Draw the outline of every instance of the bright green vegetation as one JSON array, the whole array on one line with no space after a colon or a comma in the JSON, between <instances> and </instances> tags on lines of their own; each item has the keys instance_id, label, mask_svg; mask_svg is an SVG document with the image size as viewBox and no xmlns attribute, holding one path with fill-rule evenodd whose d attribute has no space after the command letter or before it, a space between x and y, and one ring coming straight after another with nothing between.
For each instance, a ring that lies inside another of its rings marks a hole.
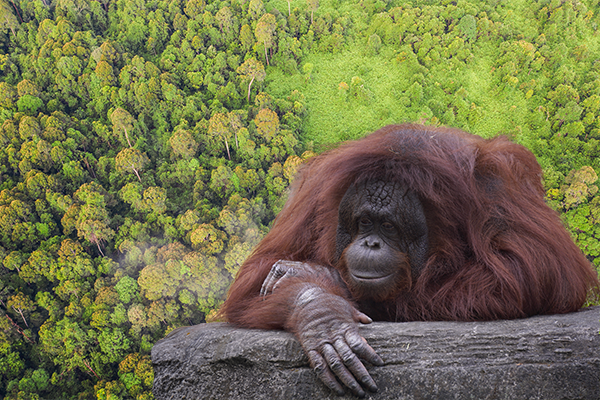
<instances>
[{"instance_id":1,"label":"bright green vegetation","mask_svg":"<svg viewBox=\"0 0 600 400\"><path fill-rule=\"evenodd\" d=\"M240 265L267 230L285 199L286 189L299 162L332 143L359 137L388 123L411 122L455 126L486 137L504 133L532 149L544 168L548 200L562 215L578 244L596 266L600 265L600 195L595 185L600 164L600 7L598 1L391 1L294 0L289 2L177 0L58 1L0 0L0 373L0 396L9 399L53 398L150 399L153 375L148 353L155 342L177 326L201 323L215 313Z\"/></svg>"}]
</instances>

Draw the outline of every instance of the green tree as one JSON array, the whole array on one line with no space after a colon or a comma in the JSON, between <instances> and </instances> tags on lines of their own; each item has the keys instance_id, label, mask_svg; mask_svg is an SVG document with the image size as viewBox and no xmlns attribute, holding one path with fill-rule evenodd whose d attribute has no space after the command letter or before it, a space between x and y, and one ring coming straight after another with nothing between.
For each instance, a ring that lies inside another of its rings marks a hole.
<instances>
[{"instance_id":1,"label":"green tree","mask_svg":"<svg viewBox=\"0 0 600 400\"><path fill-rule=\"evenodd\" d=\"M151 360L148 355L142 355L138 353L130 353L119 363L119 378L121 382L123 382L131 396L138 399L148 399L152 398L152 388L154 377Z\"/></svg>"},{"instance_id":2,"label":"green tree","mask_svg":"<svg viewBox=\"0 0 600 400\"><path fill-rule=\"evenodd\" d=\"M18 198L11 196L7 190L0 192L0 236L2 245L5 249L14 250L18 249L26 251L30 251L33 245L38 242L38 238L35 226L32 220L32 208L30 204Z\"/></svg>"},{"instance_id":3,"label":"green tree","mask_svg":"<svg viewBox=\"0 0 600 400\"><path fill-rule=\"evenodd\" d=\"M216 194L218 198L225 199L239 187L239 183L236 176L231 169L227 166L218 166L217 168L212 170L210 179L209 188Z\"/></svg>"},{"instance_id":4,"label":"green tree","mask_svg":"<svg viewBox=\"0 0 600 400\"><path fill-rule=\"evenodd\" d=\"M48 355L49 355L55 364L61 366L63 373L75 368L82 370L85 373L91 373L97 378L100 378L92 367L91 360L94 339L88 335L85 329L79 324L66 318L64 318L57 322L47 320L40 328L39 333L41 349Z\"/></svg>"},{"instance_id":5,"label":"green tree","mask_svg":"<svg viewBox=\"0 0 600 400\"><path fill-rule=\"evenodd\" d=\"M226 115L222 113L216 113L210 118L209 123L208 132L211 137L218 137L222 139L225 145L229 161L231 157L229 146L229 140L231 139L232 133L229 127L229 123L228 119Z\"/></svg>"},{"instance_id":6,"label":"green tree","mask_svg":"<svg viewBox=\"0 0 600 400\"><path fill-rule=\"evenodd\" d=\"M127 304L137 298L139 290L139 286L136 280L128 276L123 276L114 287L118 294L119 299L123 304Z\"/></svg>"},{"instance_id":7,"label":"green tree","mask_svg":"<svg viewBox=\"0 0 600 400\"><path fill-rule=\"evenodd\" d=\"M265 57L267 65L269 65L268 50L271 49L274 43L274 37L277 24L275 16L269 13L265 13L258 21L255 30L255 35L257 40L257 44L263 46L264 50Z\"/></svg>"},{"instance_id":8,"label":"green tree","mask_svg":"<svg viewBox=\"0 0 600 400\"><path fill-rule=\"evenodd\" d=\"M373 34L369 36L367 44L368 44L368 48L370 49L373 54L377 54L382 46L382 42L380 36L375 33L373 33Z\"/></svg>"},{"instance_id":9,"label":"green tree","mask_svg":"<svg viewBox=\"0 0 600 400\"><path fill-rule=\"evenodd\" d=\"M144 296L149 300L158 300L163 298L172 297L176 294L177 289L180 283L181 275L177 270L177 262L174 260L168 260L169 265L161 264L160 263L149 265L143 268L138 279L138 283ZM173 271L174 275L169 274Z\"/></svg>"},{"instance_id":10,"label":"green tree","mask_svg":"<svg viewBox=\"0 0 600 400\"><path fill-rule=\"evenodd\" d=\"M160 214L166 211L167 196L166 189L161 187L150 187L144 190L143 196L143 200L145 209L156 214Z\"/></svg>"},{"instance_id":11,"label":"green tree","mask_svg":"<svg viewBox=\"0 0 600 400\"><path fill-rule=\"evenodd\" d=\"M186 15L193 19L194 18L203 14L206 6L206 2L203 0L190 0L186 2L184 9Z\"/></svg>"},{"instance_id":12,"label":"green tree","mask_svg":"<svg viewBox=\"0 0 600 400\"><path fill-rule=\"evenodd\" d=\"M57 268L55 272L55 275L58 280L63 281L70 279L75 279L87 277L95 273L96 269L92 259L79 242L71 239L65 239L60 244L58 252Z\"/></svg>"},{"instance_id":13,"label":"green tree","mask_svg":"<svg viewBox=\"0 0 600 400\"><path fill-rule=\"evenodd\" d=\"M195 155L198 148L198 144L192 135L187 131L183 129L177 129L173 134L169 140L169 144L173 153L177 156L181 157L184 159L190 159Z\"/></svg>"},{"instance_id":14,"label":"green tree","mask_svg":"<svg viewBox=\"0 0 600 400\"><path fill-rule=\"evenodd\" d=\"M85 20L85 16L90 10L89 3L83 0L58 0L56 6L56 12L60 15L65 16L72 22L76 24L81 24Z\"/></svg>"},{"instance_id":15,"label":"green tree","mask_svg":"<svg viewBox=\"0 0 600 400\"><path fill-rule=\"evenodd\" d=\"M240 40L242 47L245 51L249 51L252 47L254 43L255 43L253 34L251 29L249 25L248 24L244 24L240 29Z\"/></svg>"},{"instance_id":16,"label":"green tree","mask_svg":"<svg viewBox=\"0 0 600 400\"><path fill-rule=\"evenodd\" d=\"M3 107L7 109L13 109L15 105L15 102L18 98L17 94L17 90L11 85L5 82L0 82L0 107Z\"/></svg>"},{"instance_id":17,"label":"green tree","mask_svg":"<svg viewBox=\"0 0 600 400\"><path fill-rule=\"evenodd\" d=\"M74 196L78 201L70 206L61 221L66 234L68 234L74 227L77 231L78 236L97 246L99 252L104 256L101 245L111 240L115 233L110 226L110 216L106 206L106 192L100 185L95 182L83 184L75 193Z\"/></svg>"},{"instance_id":18,"label":"green tree","mask_svg":"<svg viewBox=\"0 0 600 400\"><path fill-rule=\"evenodd\" d=\"M106 329L105 327L98 336L98 341L100 349L104 354L107 359L107 361L112 363L121 361L126 354L131 350L131 342L123 330L119 328Z\"/></svg>"},{"instance_id":19,"label":"green tree","mask_svg":"<svg viewBox=\"0 0 600 400\"><path fill-rule=\"evenodd\" d=\"M215 19L217 20L221 33L229 37L231 34L233 27L233 15L229 7L222 7L215 15Z\"/></svg>"},{"instance_id":20,"label":"green tree","mask_svg":"<svg viewBox=\"0 0 600 400\"><path fill-rule=\"evenodd\" d=\"M295 176L300 166L303 162L302 158L295 155L292 155L288 157L283 166L283 174L286 179L291 182Z\"/></svg>"},{"instance_id":21,"label":"green tree","mask_svg":"<svg viewBox=\"0 0 600 400\"><path fill-rule=\"evenodd\" d=\"M19 22L17 18L14 14L12 8L7 0L0 0L0 21L2 21L2 27L10 30L12 34L16 37L16 31L19 26Z\"/></svg>"},{"instance_id":22,"label":"green tree","mask_svg":"<svg viewBox=\"0 0 600 400\"><path fill-rule=\"evenodd\" d=\"M136 303L131 306L127 312L127 316L129 321L132 325L132 329L139 333L144 328L148 325L147 318L147 314L142 304ZM146 285L151 285L151 282L145 282ZM150 275L150 270L145 273ZM144 270L147 268L149 267L145 267ZM150 280L146 277L145 279Z\"/></svg>"},{"instance_id":23,"label":"green tree","mask_svg":"<svg viewBox=\"0 0 600 400\"><path fill-rule=\"evenodd\" d=\"M27 116L22 118L19 124L19 134L22 140L27 141L31 141L38 138L41 132L41 128L37 118Z\"/></svg>"},{"instance_id":24,"label":"green tree","mask_svg":"<svg viewBox=\"0 0 600 400\"><path fill-rule=\"evenodd\" d=\"M467 14L460 19L458 26L459 28L469 41L473 41L476 37L477 33L477 21L473 15Z\"/></svg>"},{"instance_id":25,"label":"green tree","mask_svg":"<svg viewBox=\"0 0 600 400\"><path fill-rule=\"evenodd\" d=\"M130 182L125 185L119 192L119 196L122 200L131 205L134 209L139 211L143 208L142 199L143 191L143 187L140 183L134 182Z\"/></svg>"},{"instance_id":26,"label":"green tree","mask_svg":"<svg viewBox=\"0 0 600 400\"><path fill-rule=\"evenodd\" d=\"M133 132L135 120L130 113L122 108L117 108L111 113L110 118L111 122L113 125L113 131L116 137L120 138L124 137L129 147L133 147L130 140L129 134Z\"/></svg>"},{"instance_id":27,"label":"green tree","mask_svg":"<svg viewBox=\"0 0 600 400\"><path fill-rule=\"evenodd\" d=\"M262 0L250 0L248 8L248 13L252 19L257 19L265 13L265 10L264 5Z\"/></svg>"},{"instance_id":28,"label":"green tree","mask_svg":"<svg viewBox=\"0 0 600 400\"><path fill-rule=\"evenodd\" d=\"M150 161L146 154L134 148L127 148L120 151L117 155L115 159L115 166L118 171L125 174L133 172L136 176L139 181L141 182L140 172L145 168Z\"/></svg>"},{"instance_id":29,"label":"green tree","mask_svg":"<svg viewBox=\"0 0 600 400\"><path fill-rule=\"evenodd\" d=\"M193 248L204 254L213 255L219 254L223 249L225 236L223 232L208 224L201 224L190 234L190 240Z\"/></svg>"},{"instance_id":30,"label":"green tree","mask_svg":"<svg viewBox=\"0 0 600 400\"><path fill-rule=\"evenodd\" d=\"M273 140L277 133L279 129L279 119L276 113L271 110L267 108L264 108L259 111L254 120L256 127L257 133L260 137L265 139L268 144Z\"/></svg>"},{"instance_id":31,"label":"green tree","mask_svg":"<svg viewBox=\"0 0 600 400\"><path fill-rule=\"evenodd\" d=\"M116 84L116 79L114 75L113 67L105 60L100 60L95 69L95 74L100 80L102 86L108 86ZM115 119L119 119L119 114L115 115Z\"/></svg>"},{"instance_id":32,"label":"green tree","mask_svg":"<svg viewBox=\"0 0 600 400\"><path fill-rule=\"evenodd\" d=\"M595 195L598 191L598 187L594 183L598 180L598 176L592 167L585 166L580 169L571 171L565 180L566 185L561 188L564 194L564 207L568 209L572 208L583 202L586 202L589 195Z\"/></svg>"},{"instance_id":33,"label":"green tree","mask_svg":"<svg viewBox=\"0 0 600 400\"><path fill-rule=\"evenodd\" d=\"M6 304L7 308L12 310L16 314L21 317L22 321L28 329L29 325L25 316L36 310L37 306L28 296L25 296L21 291L9 298Z\"/></svg>"},{"instance_id":34,"label":"green tree","mask_svg":"<svg viewBox=\"0 0 600 400\"><path fill-rule=\"evenodd\" d=\"M208 315L214 312L220 305L228 287L233 277L226 271L224 271L222 267L215 257L206 256L204 252L200 251L195 251L187 254L184 258L184 264L189 267L189 271L188 276L192 279L186 280L186 286L189 292L195 294L197 298L197 307L204 315Z\"/></svg>"},{"instance_id":35,"label":"green tree","mask_svg":"<svg viewBox=\"0 0 600 400\"><path fill-rule=\"evenodd\" d=\"M25 113L29 115L36 115L39 109L43 108L43 101L39 97L28 95L24 95L20 97L16 104L19 111Z\"/></svg>"},{"instance_id":36,"label":"green tree","mask_svg":"<svg viewBox=\"0 0 600 400\"><path fill-rule=\"evenodd\" d=\"M22 79L17 85L18 94L20 97L23 96L28 95L32 96L39 97L39 96L41 92L39 88L36 84L32 82L28 79Z\"/></svg>"},{"instance_id":37,"label":"green tree","mask_svg":"<svg viewBox=\"0 0 600 400\"><path fill-rule=\"evenodd\" d=\"M248 103L250 101L250 97L251 87L255 80L258 82L263 82L266 76L264 67L262 63L253 58L250 58L237 68L238 75L242 81L248 81L247 99Z\"/></svg>"},{"instance_id":38,"label":"green tree","mask_svg":"<svg viewBox=\"0 0 600 400\"><path fill-rule=\"evenodd\" d=\"M315 24L314 23L313 15L316 10L318 9L319 5L319 0L307 0L307 5L309 9L311 12L311 25Z\"/></svg>"}]
</instances>

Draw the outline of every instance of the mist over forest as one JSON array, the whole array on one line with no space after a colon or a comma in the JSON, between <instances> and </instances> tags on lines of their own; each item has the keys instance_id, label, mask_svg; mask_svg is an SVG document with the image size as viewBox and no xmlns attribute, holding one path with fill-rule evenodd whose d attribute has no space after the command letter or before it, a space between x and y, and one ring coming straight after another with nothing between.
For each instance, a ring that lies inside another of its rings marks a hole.
<instances>
[{"instance_id":1,"label":"mist over forest","mask_svg":"<svg viewBox=\"0 0 600 400\"><path fill-rule=\"evenodd\" d=\"M286 199L288 187L300 163L340 141L359 138L387 124L408 122L456 127L487 138L502 134L530 148L543 167L547 202L560 213L578 245L597 269L600 264L600 196L597 185L600 157L600 1L552 0L459 1L337 0L188 0L0 0L0 397L7 399L152 399L153 373L149 355L153 344L177 327L201 323L213 318L241 264L267 231Z\"/></svg>"}]
</instances>

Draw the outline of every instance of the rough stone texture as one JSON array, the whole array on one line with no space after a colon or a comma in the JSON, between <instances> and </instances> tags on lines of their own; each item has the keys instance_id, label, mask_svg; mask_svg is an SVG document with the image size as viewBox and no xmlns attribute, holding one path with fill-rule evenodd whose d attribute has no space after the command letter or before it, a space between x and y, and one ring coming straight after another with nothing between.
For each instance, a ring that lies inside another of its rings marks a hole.
<instances>
[{"instance_id":1,"label":"rough stone texture","mask_svg":"<svg viewBox=\"0 0 600 400\"><path fill-rule=\"evenodd\" d=\"M600 399L600 307L593 307L572 314L541 316L520 320L466 323L453 322L374 323L361 328L361 333L384 360L385 366L367 366L379 387L379 392L366 397L376 399ZM351 395L337 397L317 380L295 338L287 332L238 329L224 323L212 323L177 329L154 346L152 353L155 373L154 392L156 399L353 399Z\"/></svg>"}]
</instances>

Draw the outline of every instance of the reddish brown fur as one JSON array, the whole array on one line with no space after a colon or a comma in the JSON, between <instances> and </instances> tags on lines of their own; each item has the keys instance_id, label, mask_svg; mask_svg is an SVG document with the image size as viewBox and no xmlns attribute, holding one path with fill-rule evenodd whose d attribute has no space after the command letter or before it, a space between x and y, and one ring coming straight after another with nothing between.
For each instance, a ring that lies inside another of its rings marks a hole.
<instances>
[{"instance_id":1,"label":"reddish brown fur","mask_svg":"<svg viewBox=\"0 0 600 400\"><path fill-rule=\"evenodd\" d=\"M334 257L339 204L348 187L358 179L392 179L400 181L417 193L424 205L430 234L429 256L422 273L413 280L411 290L398 293L393 300L363 305L362 309L375 319L403 321L416 320L483 320L519 318L539 314L573 312L582 306L590 289L597 293L599 284L596 273L563 226L558 215L545 204L540 165L527 149L502 137L487 140L458 130L410 125L387 126L361 140L347 143L311 160L304 167L292 187L288 202L278 216L273 228L242 267L222 310L228 320L246 327L267 328L285 328L291 302L288 290L276 291L264 300L259 299L259 290L273 263L280 259L313 263L336 268ZM348 297L345 290L329 282L319 282L329 290Z\"/></svg>"}]
</instances>

